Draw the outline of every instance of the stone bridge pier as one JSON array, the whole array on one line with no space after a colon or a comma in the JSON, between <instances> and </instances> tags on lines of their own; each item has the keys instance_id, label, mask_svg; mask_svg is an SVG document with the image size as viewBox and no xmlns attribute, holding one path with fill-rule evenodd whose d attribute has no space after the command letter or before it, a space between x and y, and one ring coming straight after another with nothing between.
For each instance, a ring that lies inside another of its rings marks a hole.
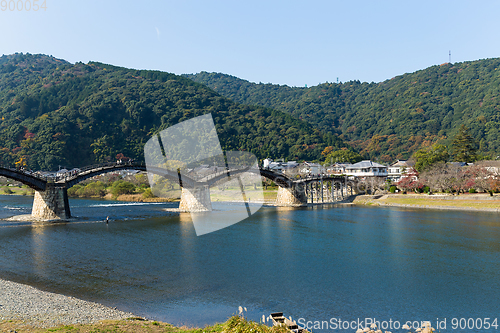
<instances>
[{"instance_id":1,"label":"stone bridge pier","mask_svg":"<svg viewBox=\"0 0 500 333\"><path fill-rule=\"evenodd\" d=\"M52 183L47 183L45 191L35 191L33 206L31 215L36 218L47 220L58 219L67 219L71 217L70 209L68 200L67 189L65 186L56 186Z\"/></svg>"},{"instance_id":2,"label":"stone bridge pier","mask_svg":"<svg viewBox=\"0 0 500 333\"><path fill-rule=\"evenodd\" d=\"M300 183L294 184L287 188L279 186L276 201L276 206L290 207L307 206L306 186L305 183Z\"/></svg>"},{"instance_id":3,"label":"stone bridge pier","mask_svg":"<svg viewBox=\"0 0 500 333\"><path fill-rule=\"evenodd\" d=\"M181 198L179 206L179 210L183 212L201 212L212 211L212 207L211 203L209 186L200 186L198 187L189 188L183 187L181 189Z\"/></svg>"}]
</instances>

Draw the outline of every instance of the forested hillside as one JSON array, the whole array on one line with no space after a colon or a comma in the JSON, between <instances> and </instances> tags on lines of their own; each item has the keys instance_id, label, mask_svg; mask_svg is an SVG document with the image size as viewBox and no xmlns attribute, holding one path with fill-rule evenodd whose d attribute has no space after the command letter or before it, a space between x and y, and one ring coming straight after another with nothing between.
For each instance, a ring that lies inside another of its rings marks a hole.
<instances>
[{"instance_id":1,"label":"forested hillside","mask_svg":"<svg viewBox=\"0 0 500 333\"><path fill-rule=\"evenodd\" d=\"M205 84L221 94L239 103L250 105L260 105L287 112L318 127L322 131L335 133L359 150L362 154L385 162L408 157L419 148L438 142L448 145L463 123L470 128L481 153L496 156L500 154L500 58L496 58L452 64L447 63L412 73L403 75L378 83L363 83L356 81L341 83L326 83L308 88L301 88L267 84L257 84L219 73L201 73L185 76L199 82Z\"/></svg>"},{"instance_id":2,"label":"forested hillside","mask_svg":"<svg viewBox=\"0 0 500 333\"><path fill-rule=\"evenodd\" d=\"M241 106L206 87L181 76L163 72L127 69L99 63L71 63L44 55L16 54L0 57L0 163L6 166L23 166L34 169L53 169L59 166L74 167L115 159L117 153L139 160L143 160L143 146L154 133L182 121L211 112L224 150L244 150L253 152L260 158L317 159L324 148L329 144L340 148L346 145L335 136L322 134L310 125L285 113L258 106Z\"/></svg>"}]
</instances>

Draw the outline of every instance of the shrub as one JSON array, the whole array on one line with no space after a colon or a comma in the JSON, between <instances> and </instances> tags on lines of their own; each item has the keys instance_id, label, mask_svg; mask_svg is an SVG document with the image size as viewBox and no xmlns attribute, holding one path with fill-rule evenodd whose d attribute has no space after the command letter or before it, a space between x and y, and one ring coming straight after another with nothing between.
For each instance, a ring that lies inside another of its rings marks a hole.
<instances>
[{"instance_id":1,"label":"shrub","mask_svg":"<svg viewBox=\"0 0 500 333\"><path fill-rule=\"evenodd\" d=\"M113 183L111 190L112 195L116 198L120 195L125 194L130 194L134 193L135 189L135 187L132 183L121 180L118 180Z\"/></svg>"},{"instance_id":2,"label":"shrub","mask_svg":"<svg viewBox=\"0 0 500 333\"><path fill-rule=\"evenodd\" d=\"M84 197L93 197L97 196L101 197L105 196L106 192L106 188L104 183L100 181L90 183L86 185L83 189L83 193L82 193Z\"/></svg>"},{"instance_id":3,"label":"shrub","mask_svg":"<svg viewBox=\"0 0 500 333\"><path fill-rule=\"evenodd\" d=\"M140 193L144 193L147 189L150 189L150 186L146 184L140 184L137 188L136 186L136 191Z\"/></svg>"},{"instance_id":4,"label":"shrub","mask_svg":"<svg viewBox=\"0 0 500 333\"><path fill-rule=\"evenodd\" d=\"M474 188L470 188L469 191L469 193L476 193L476 190Z\"/></svg>"},{"instance_id":5,"label":"shrub","mask_svg":"<svg viewBox=\"0 0 500 333\"><path fill-rule=\"evenodd\" d=\"M6 187L7 188L3 188L5 189L3 190L5 194L10 194L14 193L10 188Z\"/></svg>"},{"instance_id":6,"label":"shrub","mask_svg":"<svg viewBox=\"0 0 500 333\"><path fill-rule=\"evenodd\" d=\"M68 189L67 192L68 196L72 197L76 197L79 196L79 190L83 189L84 187L83 185L79 184L77 184Z\"/></svg>"},{"instance_id":7,"label":"shrub","mask_svg":"<svg viewBox=\"0 0 500 333\"><path fill-rule=\"evenodd\" d=\"M395 185L391 185L389 189L390 193L395 193L397 188Z\"/></svg>"},{"instance_id":8,"label":"shrub","mask_svg":"<svg viewBox=\"0 0 500 333\"><path fill-rule=\"evenodd\" d=\"M285 325L275 326L270 327L264 324L260 324L253 321L249 321L241 316L237 316L235 315L222 324L220 329L214 330L218 332L222 331L228 333L250 332L263 333L285 333L290 332Z\"/></svg>"},{"instance_id":9,"label":"shrub","mask_svg":"<svg viewBox=\"0 0 500 333\"><path fill-rule=\"evenodd\" d=\"M149 187L148 189L147 187L147 190L146 188L142 194L142 196L144 199L156 197L155 196Z\"/></svg>"}]
</instances>

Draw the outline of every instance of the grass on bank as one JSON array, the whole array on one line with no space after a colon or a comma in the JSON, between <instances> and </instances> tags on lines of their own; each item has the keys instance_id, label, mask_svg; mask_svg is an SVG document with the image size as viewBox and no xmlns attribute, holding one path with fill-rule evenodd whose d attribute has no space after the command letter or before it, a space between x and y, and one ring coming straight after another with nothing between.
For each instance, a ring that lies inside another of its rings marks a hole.
<instances>
[{"instance_id":1,"label":"grass on bank","mask_svg":"<svg viewBox=\"0 0 500 333\"><path fill-rule=\"evenodd\" d=\"M85 185L76 186L70 189L69 194L70 197L85 198L97 198L111 200L142 202L165 202L178 201L180 196L180 190L174 191L166 194L167 198L156 197L149 188L137 190L137 188L128 190L123 193L116 191L113 193L105 187L103 186L96 189L94 184L89 186ZM24 186L22 188L9 186L0 186L0 195L34 195L33 190ZM277 189L263 190L264 200L266 202L272 202L276 199ZM216 194L212 195L213 201L230 201L234 200L234 196L228 195L218 195Z\"/></svg>"},{"instance_id":2,"label":"grass on bank","mask_svg":"<svg viewBox=\"0 0 500 333\"><path fill-rule=\"evenodd\" d=\"M371 205L409 205L418 207L435 208L445 207L468 208L485 209L483 208L492 209L500 209L500 197L491 200L489 196L485 194L484 199L482 199L476 195L474 199L470 198L466 195L457 196L452 199L450 198L425 195L418 196L397 194L398 195L390 195L375 199L370 196L362 196L355 199L354 203L358 204Z\"/></svg>"},{"instance_id":3,"label":"grass on bank","mask_svg":"<svg viewBox=\"0 0 500 333\"><path fill-rule=\"evenodd\" d=\"M239 188L237 189L233 189L221 191L216 189L214 190L210 189L210 196L212 201L228 201L241 200L241 193ZM252 189L245 189L246 198L251 202L258 199L256 198L261 198L261 194L260 191ZM275 201L277 194L277 189L275 190L263 190L262 192L264 201L266 202Z\"/></svg>"},{"instance_id":4,"label":"grass on bank","mask_svg":"<svg viewBox=\"0 0 500 333\"><path fill-rule=\"evenodd\" d=\"M275 201L277 196L277 189L273 190L265 190L263 191L264 199L266 202L269 201Z\"/></svg>"},{"instance_id":5,"label":"grass on bank","mask_svg":"<svg viewBox=\"0 0 500 333\"><path fill-rule=\"evenodd\" d=\"M21 186L23 187L13 186L0 186L0 194L5 195L34 195L34 190L25 185Z\"/></svg>"},{"instance_id":6,"label":"grass on bank","mask_svg":"<svg viewBox=\"0 0 500 333\"><path fill-rule=\"evenodd\" d=\"M37 328L26 324L20 321L4 321L0 322L0 332L37 333L46 333L50 332L67 333L102 333L106 332L123 333L222 333L290 333L285 327L272 327L252 321L250 321L242 317L234 315L225 322L201 328L176 327L166 323L156 321L144 320L140 318L131 318L123 320L109 320L103 321L93 324L85 324L63 325L51 328Z\"/></svg>"}]
</instances>

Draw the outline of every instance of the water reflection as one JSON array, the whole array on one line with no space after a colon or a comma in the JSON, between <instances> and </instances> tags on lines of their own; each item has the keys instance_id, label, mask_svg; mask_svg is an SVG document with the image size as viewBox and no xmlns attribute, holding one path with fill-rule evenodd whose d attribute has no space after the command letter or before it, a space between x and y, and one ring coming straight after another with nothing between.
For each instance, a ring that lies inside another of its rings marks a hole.
<instances>
[{"instance_id":1,"label":"water reflection","mask_svg":"<svg viewBox=\"0 0 500 333\"><path fill-rule=\"evenodd\" d=\"M45 231L48 226L41 223L36 223L30 228L32 240L30 243L32 246L31 252L32 252L33 263L33 267L35 274L41 276L45 277L48 275L45 271L47 264L46 259L48 255L46 250L47 242L46 238L48 237Z\"/></svg>"}]
</instances>

